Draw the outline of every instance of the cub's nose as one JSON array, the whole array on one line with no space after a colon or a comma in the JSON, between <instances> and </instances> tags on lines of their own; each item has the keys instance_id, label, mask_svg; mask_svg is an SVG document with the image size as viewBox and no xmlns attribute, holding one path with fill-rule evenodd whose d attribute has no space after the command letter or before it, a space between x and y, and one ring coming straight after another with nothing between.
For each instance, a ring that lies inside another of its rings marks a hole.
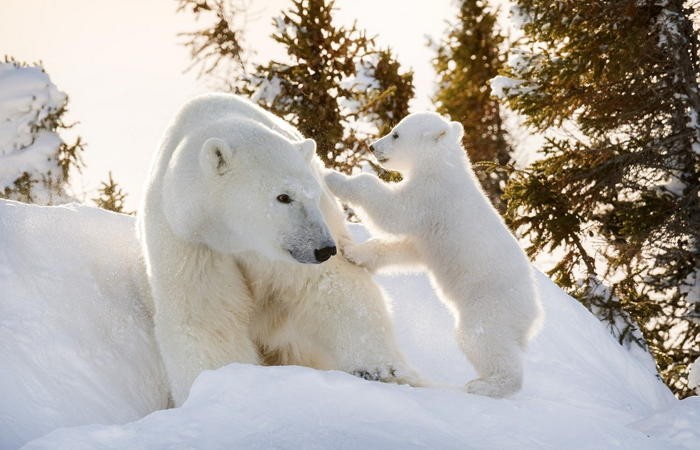
<instances>
[{"instance_id":1,"label":"cub's nose","mask_svg":"<svg viewBox=\"0 0 700 450\"><path fill-rule=\"evenodd\" d=\"M373 146L374 145L369 145L369 150L372 152L376 151L375 150Z\"/></svg>"},{"instance_id":2,"label":"cub's nose","mask_svg":"<svg viewBox=\"0 0 700 450\"><path fill-rule=\"evenodd\" d=\"M336 246L330 246L314 250L314 255L316 259L319 263L328 260L331 256L336 255L337 251Z\"/></svg>"}]
</instances>

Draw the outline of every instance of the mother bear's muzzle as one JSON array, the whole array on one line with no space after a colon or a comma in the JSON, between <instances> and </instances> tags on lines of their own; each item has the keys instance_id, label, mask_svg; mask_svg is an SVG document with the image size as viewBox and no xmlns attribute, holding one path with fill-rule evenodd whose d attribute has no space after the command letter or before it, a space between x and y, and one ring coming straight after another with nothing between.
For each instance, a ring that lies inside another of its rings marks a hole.
<instances>
[{"instance_id":1,"label":"mother bear's muzzle","mask_svg":"<svg viewBox=\"0 0 700 450\"><path fill-rule=\"evenodd\" d=\"M337 251L336 246L332 245L333 246L328 246L318 249L314 250L314 255L318 263L321 263L329 259L331 256L336 255Z\"/></svg>"}]
</instances>

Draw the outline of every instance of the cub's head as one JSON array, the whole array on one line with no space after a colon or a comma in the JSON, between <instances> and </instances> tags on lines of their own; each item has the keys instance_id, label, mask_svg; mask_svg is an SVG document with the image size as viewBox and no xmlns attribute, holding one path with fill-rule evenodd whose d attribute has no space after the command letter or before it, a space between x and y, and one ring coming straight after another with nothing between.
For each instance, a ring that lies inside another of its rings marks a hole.
<instances>
[{"instance_id":1,"label":"cub's head","mask_svg":"<svg viewBox=\"0 0 700 450\"><path fill-rule=\"evenodd\" d=\"M211 125L185 138L174 153L164 179L163 200L165 214L171 228L179 238L204 244L216 252L230 254L252 251L271 259L313 263L323 262L336 253L335 244L320 210L321 187L311 170L310 161L315 151L315 142L310 139L300 142L293 142L257 123L246 119L230 119Z\"/></svg>"},{"instance_id":2,"label":"cub's head","mask_svg":"<svg viewBox=\"0 0 700 450\"><path fill-rule=\"evenodd\" d=\"M449 122L436 113L425 112L411 114L403 119L385 136L372 143L370 150L374 153L377 160L387 169L399 171L408 171L430 159L439 158L439 152L445 143L460 145L464 132L462 125L458 122Z\"/></svg>"}]
</instances>

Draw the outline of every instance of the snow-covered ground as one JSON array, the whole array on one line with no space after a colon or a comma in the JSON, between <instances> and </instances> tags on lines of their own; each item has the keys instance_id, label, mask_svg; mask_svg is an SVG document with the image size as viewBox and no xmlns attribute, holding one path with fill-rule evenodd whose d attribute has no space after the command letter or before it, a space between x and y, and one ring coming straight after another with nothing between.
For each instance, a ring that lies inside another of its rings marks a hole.
<instances>
[{"instance_id":1,"label":"snow-covered ground","mask_svg":"<svg viewBox=\"0 0 700 450\"><path fill-rule=\"evenodd\" d=\"M131 218L83 206L40 207L0 201L0 444L0 448L69 449L389 448L502 448L527 449L555 448L644 449L700 448L700 396L677 401L655 375L652 365L621 348L594 317L540 274L537 280L547 317L527 356L525 389L511 399L497 400L464 394L460 388L474 373L452 339L452 318L435 297L424 275L378 276L378 280L391 296L398 338L405 353L418 370L437 384L431 388L415 388L366 381L340 372L325 372L299 367L261 367L235 364L200 375L183 407L158 411L166 402L166 392L148 317L140 301L138 251Z\"/></svg>"},{"instance_id":2,"label":"snow-covered ground","mask_svg":"<svg viewBox=\"0 0 700 450\"><path fill-rule=\"evenodd\" d=\"M83 206L41 207L0 200L0 449L13 449L58 427L98 423L120 423L135 420L166 404L167 398L157 351L151 332L151 322L141 305L136 276L138 249L133 233L133 218Z\"/></svg>"}]
</instances>

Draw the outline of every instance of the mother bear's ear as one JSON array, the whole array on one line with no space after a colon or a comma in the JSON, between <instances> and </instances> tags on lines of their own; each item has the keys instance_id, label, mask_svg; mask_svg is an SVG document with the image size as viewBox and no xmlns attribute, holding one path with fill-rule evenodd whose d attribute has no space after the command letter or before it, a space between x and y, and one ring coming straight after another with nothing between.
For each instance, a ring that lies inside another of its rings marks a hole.
<instances>
[{"instance_id":1,"label":"mother bear's ear","mask_svg":"<svg viewBox=\"0 0 700 450\"><path fill-rule=\"evenodd\" d=\"M232 169L233 159L233 151L224 140L217 138L209 138L203 144L200 152L199 159L200 165L205 172L217 175L223 175Z\"/></svg>"},{"instance_id":2,"label":"mother bear's ear","mask_svg":"<svg viewBox=\"0 0 700 450\"><path fill-rule=\"evenodd\" d=\"M298 146L302 156L307 162L311 161L316 151L316 144L314 140L310 138L308 138L299 143Z\"/></svg>"}]
</instances>

